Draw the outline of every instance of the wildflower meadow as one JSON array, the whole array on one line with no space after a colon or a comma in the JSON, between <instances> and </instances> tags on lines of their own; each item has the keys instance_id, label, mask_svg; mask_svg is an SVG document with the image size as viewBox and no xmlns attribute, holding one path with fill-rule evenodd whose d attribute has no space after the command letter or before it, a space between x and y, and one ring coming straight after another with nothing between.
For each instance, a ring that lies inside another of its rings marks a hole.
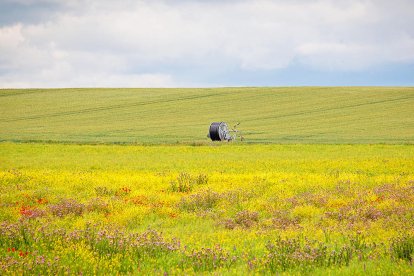
<instances>
[{"instance_id":1,"label":"wildflower meadow","mask_svg":"<svg viewBox=\"0 0 414 276\"><path fill-rule=\"evenodd\" d=\"M414 242L414 147L410 145L255 145L229 144L136 146L132 145L86 145L27 143L22 144L3 142L0 146L0 275L33 274L83 275L88 274L147 274L164 275L212 273L222 275L247 274L321 274L413 274Z\"/></svg>"}]
</instances>

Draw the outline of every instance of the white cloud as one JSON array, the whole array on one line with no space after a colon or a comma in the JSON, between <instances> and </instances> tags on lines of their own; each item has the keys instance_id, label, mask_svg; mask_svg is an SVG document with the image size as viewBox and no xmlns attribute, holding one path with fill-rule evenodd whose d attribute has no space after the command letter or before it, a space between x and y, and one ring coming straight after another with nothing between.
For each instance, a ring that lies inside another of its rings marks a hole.
<instances>
[{"instance_id":1,"label":"white cloud","mask_svg":"<svg viewBox=\"0 0 414 276\"><path fill-rule=\"evenodd\" d=\"M38 23L17 22L0 28L0 87L122 86L177 86L194 85L191 79L196 74L199 80L207 72L225 73L230 70L261 71L286 68L295 63L322 71L356 71L391 63L414 63L414 5L412 1L395 1L392 5L385 1L321 1L176 1L126 1L121 3L116 1L70 1L55 14ZM189 72L186 79L179 75L179 70Z\"/></svg>"},{"instance_id":2,"label":"white cloud","mask_svg":"<svg viewBox=\"0 0 414 276\"><path fill-rule=\"evenodd\" d=\"M50 70L45 70L35 75L27 74L21 74L19 79L12 75L6 75L1 77L0 88L35 88L52 87L56 88L75 87L114 87L118 88L131 87L151 87L164 88L176 86L171 76L163 74L121 74L92 73L84 76L80 75L70 75L70 70L64 65L62 66L57 66Z\"/></svg>"}]
</instances>

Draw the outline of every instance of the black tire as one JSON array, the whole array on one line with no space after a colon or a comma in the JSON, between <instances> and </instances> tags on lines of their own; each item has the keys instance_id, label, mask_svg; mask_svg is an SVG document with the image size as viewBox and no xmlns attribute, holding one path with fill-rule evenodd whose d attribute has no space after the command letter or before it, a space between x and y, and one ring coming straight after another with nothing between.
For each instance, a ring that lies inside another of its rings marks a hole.
<instances>
[{"instance_id":1,"label":"black tire","mask_svg":"<svg viewBox=\"0 0 414 276\"><path fill-rule=\"evenodd\" d=\"M220 125L224 122L213 122L210 126L209 130L209 134L212 141L221 141L219 133L219 129Z\"/></svg>"}]
</instances>

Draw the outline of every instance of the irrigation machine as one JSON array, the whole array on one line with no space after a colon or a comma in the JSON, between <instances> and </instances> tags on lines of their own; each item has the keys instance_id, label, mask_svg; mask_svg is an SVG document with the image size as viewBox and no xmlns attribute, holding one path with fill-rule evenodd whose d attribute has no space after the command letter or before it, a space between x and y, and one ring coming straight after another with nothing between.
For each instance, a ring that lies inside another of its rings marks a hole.
<instances>
[{"instance_id":1,"label":"irrigation machine","mask_svg":"<svg viewBox=\"0 0 414 276\"><path fill-rule=\"evenodd\" d=\"M209 138L213 141L228 141L226 142L235 141L238 137L243 142L244 138L241 131L237 129L237 126L240 125L240 122L236 123L231 129L228 126L226 122L212 122L210 126L208 135L206 136Z\"/></svg>"}]
</instances>

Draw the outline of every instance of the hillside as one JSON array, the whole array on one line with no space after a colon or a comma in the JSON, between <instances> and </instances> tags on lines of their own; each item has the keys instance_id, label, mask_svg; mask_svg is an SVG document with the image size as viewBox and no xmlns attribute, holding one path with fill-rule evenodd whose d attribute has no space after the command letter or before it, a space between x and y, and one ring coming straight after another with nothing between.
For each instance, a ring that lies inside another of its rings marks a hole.
<instances>
[{"instance_id":1,"label":"hillside","mask_svg":"<svg viewBox=\"0 0 414 276\"><path fill-rule=\"evenodd\" d=\"M0 141L52 141L98 143L178 143L208 142L206 136L210 122L214 121L239 122L247 143L414 143L414 88L368 87L294 87L290 88L250 88L178 89L66 89L0 90Z\"/></svg>"}]
</instances>

